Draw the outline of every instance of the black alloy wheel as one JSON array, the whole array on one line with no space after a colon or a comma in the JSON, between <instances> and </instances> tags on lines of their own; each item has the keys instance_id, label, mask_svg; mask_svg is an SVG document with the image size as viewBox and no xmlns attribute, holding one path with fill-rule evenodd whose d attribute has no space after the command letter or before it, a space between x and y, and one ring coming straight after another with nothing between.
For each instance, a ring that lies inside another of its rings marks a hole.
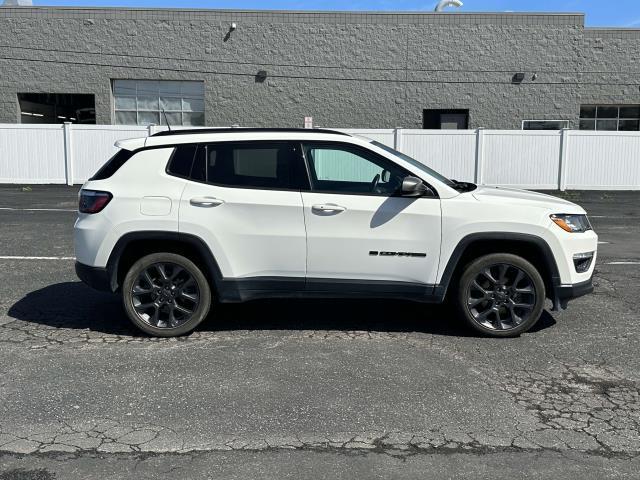
<instances>
[{"instance_id":1,"label":"black alloy wheel","mask_svg":"<svg viewBox=\"0 0 640 480\"><path fill-rule=\"evenodd\" d=\"M458 302L462 315L473 328L491 336L515 336L530 329L539 319L544 307L545 294L544 283L539 273L532 264L520 257L510 254L492 254L480 258L468 265L461 277L458 289Z\"/></svg>"},{"instance_id":2,"label":"black alloy wheel","mask_svg":"<svg viewBox=\"0 0 640 480\"><path fill-rule=\"evenodd\" d=\"M147 333L158 336L177 336L191 331L204 319L210 308L211 298L210 288L205 276L195 264L185 257L170 253L156 253L144 257L136 262L130 269L123 283L123 302L128 315L135 325Z\"/></svg>"}]
</instances>

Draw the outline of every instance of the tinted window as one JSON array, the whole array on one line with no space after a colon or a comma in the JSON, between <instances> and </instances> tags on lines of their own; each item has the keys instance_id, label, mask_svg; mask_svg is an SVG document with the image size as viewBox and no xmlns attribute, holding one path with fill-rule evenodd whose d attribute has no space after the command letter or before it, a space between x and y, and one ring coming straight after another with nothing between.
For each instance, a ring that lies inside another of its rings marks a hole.
<instances>
[{"instance_id":1,"label":"tinted window","mask_svg":"<svg viewBox=\"0 0 640 480\"><path fill-rule=\"evenodd\" d=\"M110 177L132 156L133 156L134 152L127 150L121 149L102 166L98 171L90 180L101 180L106 179Z\"/></svg>"},{"instance_id":2,"label":"tinted window","mask_svg":"<svg viewBox=\"0 0 640 480\"><path fill-rule=\"evenodd\" d=\"M183 177L189 177L192 168L193 160L196 150L196 145L180 145L175 147L169 164L168 171L171 174Z\"/></svg>"},{"instance_id":3,"label":"tinted window","mask_svg":"<svg viewBox=\"0 0 640 480\"><path fill-rule=\"evenodd\" d=\"M294 146L285 142L247 142L245 143L224 143L200 145L196 157L191 174L192 179L206 182L218 185L260 188L296 188L292 177L293 163L298 161Z\"/></svg>"},{"instance_id":4,"label":"tinted window","mask_svg":"<svg viewBox=\"0 0 640 480\"><path fill-rule=\"evenodd\" d=\"M405 176L410 175L407 171L390 161L371 152L345 145L329 144L305 144L304 148L311 172L313 190L352 194L391 195L398 192Z\"/></svg>"}]
</instances>

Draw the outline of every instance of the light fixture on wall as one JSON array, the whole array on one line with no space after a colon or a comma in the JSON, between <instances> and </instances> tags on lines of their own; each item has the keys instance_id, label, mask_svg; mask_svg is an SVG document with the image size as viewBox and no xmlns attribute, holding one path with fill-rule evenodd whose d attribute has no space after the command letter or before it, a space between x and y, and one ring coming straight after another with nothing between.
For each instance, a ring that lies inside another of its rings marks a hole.
<instances>
[{"instance_id":1,"label":"light fixture on wall","mask_svg":"<svg viewBox=\"0 0 640 480\"><path fill-rule=\"evenodd\" d=\"M523 72L517 72L519 73L515 73L512 78L512 83L517 84L519 84L523 82L525 75Z\"/></svg>"},{"instance_id":2,"label":"light fixture on wall","mask_svg":"<svg viewBox=\"0 0 640 480\"><path fill-rule=\"evenodd\" d=\"M232 32L234 32L237 28L237 24L234 22L233 21L230 25L228 30L225 35L223 39L224 42L226 42L230 39Z\"/></svg>"},{"instance_id":3,"label":"light fixture on wall","mask_svg":"<svg viewBox=\"0 0 640 480\"><path fill-rule=\"evenodd\" d=\"M255 82L258 83L263 83L266 79L268 75L267 71L265 70L260 70L256 73L255 78Z\"/></svg>"}]
</instances>

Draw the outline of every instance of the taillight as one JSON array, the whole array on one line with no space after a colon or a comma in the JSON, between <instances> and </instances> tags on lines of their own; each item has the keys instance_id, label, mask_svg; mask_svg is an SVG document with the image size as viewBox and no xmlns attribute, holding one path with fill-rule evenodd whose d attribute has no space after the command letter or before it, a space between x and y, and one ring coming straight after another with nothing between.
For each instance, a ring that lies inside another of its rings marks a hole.
<instances>
[{"instance_id":1,"label":"taillight","mask_svg":"<svg viewBox=\"0 0 640 480\"><path fill-rule=\"evenodd\" d=\"M79 200L79 212L91 214L97 213L104 209L107 204L109 203L112 198L112 194L108 192L102 191L86 190L82 189L80 193Z\"/></svg>"}]
</instances>

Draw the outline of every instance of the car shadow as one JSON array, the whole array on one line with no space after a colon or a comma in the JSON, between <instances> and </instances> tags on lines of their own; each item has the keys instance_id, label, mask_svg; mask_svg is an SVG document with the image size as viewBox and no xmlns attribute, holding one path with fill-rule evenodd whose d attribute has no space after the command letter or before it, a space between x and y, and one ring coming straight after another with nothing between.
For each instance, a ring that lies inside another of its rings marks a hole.
<instances>
[{"instance_id":1,"label":"car shadow","mask_svg":"<svg viewBox=\"0 0 640 480\"><path fill-rule=\"evenodd\" d=\"M329 330L395 332L418 332L439 335L465 337L477 336L454 318L452 312L445 306L393 300L341 300L271 299L235 304L214 304L210 315L196 330L204 331L263 330ZM51 285L29 293L9 308L8 315L16 319L52 327L93 331L114 335L139 337L146 336L130 323L122 306L119 296L96 291L79 282L66 282ZM554 325L555 321L547 311L531 331L539 331Z\"/></svg>"}]
</instances>

